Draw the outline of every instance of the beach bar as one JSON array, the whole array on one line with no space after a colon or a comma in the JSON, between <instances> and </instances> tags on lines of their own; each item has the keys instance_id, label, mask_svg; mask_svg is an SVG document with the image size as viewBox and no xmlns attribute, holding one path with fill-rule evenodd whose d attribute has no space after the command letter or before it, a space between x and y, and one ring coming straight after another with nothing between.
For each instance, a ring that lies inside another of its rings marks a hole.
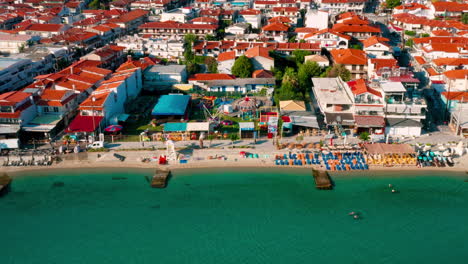
<instances>
[{"instance_id":1,"label":"beach bar","mask_svg":"<svg viewBox=\"0 0 468 264\"><path fill-rule=\"evenodd\" d=\"M365 154L367 154L367 160L368 164L373 165L381 165L389 167L393 166L410 165L416 165L416 153L414 149L411 145L407 144L395 144L376 143L372 144L363 144L362 147Z\"/></svg>"},{"instance_id":2,"label":"beach bar","mask_svg":"<svg viewBox=\"0 0 468 264\"><path fill-rule=\"evenodd\" d=\"M187 120L188 116L188 110L191 96L182 94L171 94L167 95L163 95L159 98L152 111L152 116L157 119L175 120L179 119L180 120Z\"/></svg>"}]
</instances>

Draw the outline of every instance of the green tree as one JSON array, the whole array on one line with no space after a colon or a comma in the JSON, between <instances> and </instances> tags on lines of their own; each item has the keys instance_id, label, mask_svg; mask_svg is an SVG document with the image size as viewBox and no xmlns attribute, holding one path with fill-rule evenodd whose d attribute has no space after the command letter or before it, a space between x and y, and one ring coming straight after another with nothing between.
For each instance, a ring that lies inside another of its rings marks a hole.
<instances>
[{"instance_id":1,"label":"green tree","mask_svg":"<svg viewBox=\"0 0 468 264\"><path fill-rule=\"evenodd\" d=\"M309 61L305 63L300 65L299 66L298 71L298 75L299 85L301 92L304 96L310 89L312 85L311 78L314 77L320 76L322 69L318 64L317 62L313 62Z\"/></svg>"},{"instance_id":2,"label":"green tree","mask_svg":"<svg viewBox=\"0 0 468 264\"><path fill-rule=\"evenodd\" d=\"M197 40L197 36L193 34L189 33L189 34L184 35L184 43L188 43L192 45L193 45L193 43Z\"/></svg>"},{"instance_id":3,"label":"green tree","mask_svg":"<svg viewBox=\"0 0 468 264\"><path fill-rule=\"evenodd\" d=\"M212 141L215 137L215 135L211 134L210 133L207 137L207 138L209 141L209 148L211 148Z\"/></svg>"},{"instance_id":4,"label":"green tree","mask_svg":"<svg viewBox=\"0 0 468 264\"><path fill-rule=\"evenodd\" d=\"M304 62L305 56L307 56L313 54L309 51L296 49L296 50L293 51L292 54L297 65Z\"/></svg>"},{"instance_id":5,"label":"green tree","mask_svg":"<svg viewBox=\"0 0 468 264\"><path fill-rule=\"evenodd\" d=\"M361 45L359 44L355 44L351 46L351 48L361 50L363 49Z\"/></svg>"},{"instance_id":6,"label":"green tree","mask_svg":"<svg viewBox=\"0 0 468 264\"><path fill-rule=\"evenodd\" d=\"M237 77L243 78L247 78L251 77L254 70L253 64L249 58L244 55L241 56L235 60L234 64L231 69L232 74L236 76Z\"/></svg>"},{"instance_id":7,"label":"green tree","mask_svg":"<svg viewBox=\"0 0 468 264\"><path fill-rule=\"evenodd\" d=\"M385 0L386 6L389 9L393 9L398 6L401 5L401 1L399 0Z\"/></svg>"},{"instance_id":8,"label":"green tree","mask_svg":"<svg viewBox=\"0 0 468 264\"><path fill-rule=\"evenodd\" d=\"M190 61L186 63L187 72L192 75L193 74L198 73L200 71L200 67L199 64L198 64Z\"/></svg>"},{"instance_id":9,"label":"green tree","mask_svg":"<svg viewBox=\"0 0 468 264\"><path fill-rule=\"evenodd\" d=\"M370 136L368 132L362 132L359 136L359 138L363 141L368 141L370 140Z\"/></svg>"},{"instance_id":10,"label":"green tree","mask_svg":"<svg viewBox=\"0 0 468 264\"><path fill-rule=\"evenodd\" d=\"M464 13L461 18L461 22L465 24L468 24L468 13Z\"/></svg>"},{"instance_id":11,"label":"green tree","mask_svg":"<svg viewBox=\"0 0 468 264\"><path fill-rule=\"evenodd\" d=\"M205 60L204 62L207 66L209 72L212 73L217 73L218 71L218 64L215 58L207 56L206 58L205 56Z\"/></svg>"},{"instance_id":12,"label":"green tree","mask_svg":"<svg viewBox=\"0 0 468 264\"><path fill-rule=\"evenodd\" d=\"M216 37L212 35L209 34L205 36L205 40L210 41L212 41L216 40Z\"/></svg>"},{"instance_id":13,"label":"green tree","mask_svg":"<svg viewBox=\"0 0 468 264\"><path fill-rule=\"evenodd\" d=\"M233 134L230 134L229 138L230 138L232 145L232 149L234 146L234 141L235 141L239 139L239 135L236 133L231 133Z\"/></svg>"},{"instance_id":14,"label":"green tree","mask_svg":"<svg viewBox=\"0 0 468 264\"><path fill-rule=\"evenodd\" d=\"M349 70L345 68L345 66L341 64L335 64L331 67L327 68L325 75L327 77L342 77L340 78L344 80L342 81L350 81L351 79L351 74Z\"/></svg>"},{"instance_id":15,"label":"green tree","mask_svg":"<svg viewBox=\"0 0 468 264\"><path fill-rule=\"evenodd\" d=\"M411 38L409 39L405 42L405 44L406 46L411 47L413 46L414 42L415 41Z\"/></svg>"},{"instance_id":16,"label":"green tree","mask_svg":"<svg viewBox=\"0 0 468 264\"><path fill-rule=\"evenodd\" d=\"M285 100L291 100L302 99L301 92L300 94L301 91L299 87L299 81L297 73L295 72L293 68L289 67L287 69L286 67L284 74L282 78L282 82L280 87L281 88L276 91L276 93L275 97L276 101Z\"/></svg>"}]
</instances>

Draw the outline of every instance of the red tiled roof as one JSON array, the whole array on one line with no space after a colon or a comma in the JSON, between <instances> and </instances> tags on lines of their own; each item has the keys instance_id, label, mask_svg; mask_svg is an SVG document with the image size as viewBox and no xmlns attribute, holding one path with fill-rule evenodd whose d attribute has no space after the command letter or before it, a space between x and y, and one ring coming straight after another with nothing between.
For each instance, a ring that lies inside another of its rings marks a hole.
<instances>
[{"instance_id":1,"label":"red tiled roof","mask_svg":"<svg viewBox=\"0 0 468 264\"><path fill-rule=\"evenodd\" d=\"M438 66L448 65L453 66L468 65L468 58L438 58L432 60L433 63Z\"/></svg>"},{"instance_id":2,"label":"red tiled roof","mask_svg":"<svg viewBox=\"0 0 468 264\"><path fill-rule=\"evenodd\" d=\"M379 97L382 97L382 94L378 91L369 87L364 79L356 79L358 80L354 80L346 83L350 86L350 87L353 94L358 95L365 93L370 93Z\"/></svg>"},{"instance_id":3,"label":"red tiled roof","mask_svg":"<svg viewBox=\"0 0 468 264\"><path fill-rule=\"evenodd\" d=\"M432 35L437 36L452 36L452 34L446 30L442 30L443 29L439 30L434 30L430 33L432 33Z\"/></svg>"},{"instance_id":4,"label":"red tiled roof","mask_svg":"<svg viewBox=\"0 0 468 264\"><path fill-rule=\"evenodd\" d=\"M287 12L291 13L294 12L298 12L299 10L299 8L295 7L273 7L272 11L275 12Z\"/></svg>"},{"instance_id":5,"label":"red tiled roof","mask_svg":"<svg viewBox=\"0 0 468 264\"><path fill-rule=\"evenodd\" d=\"M378 43L382 44L388 47L390 47L390 45L385 42L387 42L390 40L387 38L375 36L373 36L367 39L362 41L364 48L366 48L370 46L374 45Z\"/></svg>"},{"instance_id":6,"label":"red tiled roof","mask_svg":"<svg viewBox=\"0 0 468 264\"><path fill-rule=\"evenodd\" d=\"M436 76L441 74L437 72L434 68L430 67L429 67L427 68L426 69L426 70L430 77L431 76Z\"/></svg>"},{"instance_id":7,"label":"red tiled roof","mask_svg":"<svg viewBox=\"0 0 468 264\"><path fill-rule=\"evenodd\" d=\"M189 80L198 81L217 80L228 80L235 79L235 77L234 76L229 74L211 73L198 73L200 74L196 74L190 77Z\"/></svg>"},{"instance_id":8,"label":"red tiled roof","mask_svg":"<svg viewBox=\"0 0 468 264\"><path fill-rule=\"evenodd\" d=\"M370 33L379 33L381 32L380 28L368 25L349 25L342 23L337 24L333 25L332 30L342 33L348 32L359 33L363 32Z\"/></svg>"},{"instance_id":9,"label":"red tiled roof","mask_svg":"<svg viewBox=\"0 0 468 264\"><path fill-rule=\"evenodd\" d=\"M407 3L409 4L405 4L395 7L395 9L400 10L408 10L425 9L431 9L426 6L418 3Z\"/></svg>"},{"instance_id":10,"label":"red tiled roof","mask_svg":"<svg viewBox=\"0 0 468 264\"><path fill-rule=\"evenodd\" d=\"M288 31L289 27L289 26L286 25L281 23L276 22L267 25L262 28L263 31Z\"/></svg>"},{"instance_id":11,"label":"red tiled roof","mask_svg":"<svg viewBox=\"0 0 468 264\"><path fill-rule=\"evenodd\" d=\"M304 36L305 39L310 37L323 34L327 34L327 33L335 35L348 40L351 40L352 38L351 36L334 31L332 29L326 28L327 29L323 29L314 33L310 33Z\"/></svg>"},{"instance_id":12,"label":"red tiled roof","mask_svg":"<svg viewBox=\"0 0 468 264\"><path fill-rule=\"evenodd\" d=\"M463 79L467 78L468 74L468 69L463 69L459 70L453 70L447 71L443 73L447 78L452 79Z\"/></svg>"},{"instance_id":13,"label":"red tiled roof","mask_svg":"<svg viewBox=\"0 0 468 264\"><path fill-rule=\"evenodd\" d=\"M116 23L127 23L137 19L141 17L143 17L149 14L149 11L136 9L138 10L134 10L122 15L117 18L113 19L110 19L109 22Z\"/></svg>"},{"instance_id":14,"label":"red tiled roof","mask_svg":"<svg viewBox=\"0 0 468 264\"><path fill-rule=\"evenodd\" d=\"M298 28L296 28L295 31L297 33L314 33L318 32L318 29L316 28L300 27Z\"/></svg>"},{"instance_id":15,"label":"red tiled roof","mask_svg":"<svg viewBox=\"0 0 468 264\"><path fill-rule=\"evenodd\" d=\"M165 22L151 22L141 25L140 28L161 29L209 29L213 30L217 29L218 25L202 24L194 24L180 23L171 21L167 21Z\"/></svg>"},{"instance_id":16,"label":"red tiled roof","mask_svg":"<svg viewBox=\"0 0 468 264\"><path fill-rule=\"evenodd\" d=\"M273 73L270 71L262 69L258 70L257 70L252 73L252 77L255 78L270 78L274 77Z\"/></svg>"},{"instance_id":17,"label":"red tiled roof","mask_svg":"<svg viewBox=\"0 0 468 264\"><path fill-rule=\"evenodd\" d=\"M35 31L52 32L58 32L65 26L62 24L32 24L26 28L29 31Z\"/></svg>"},{"instance_id":18,"label":"red tiled roof","mask_svg":"<svg viewBox=\"0 0 468 264\"><path fill-rule=\"evenodd\" d=\"M245 54L248 58L258 57L258 56L262 57L272 60L274 59L269 56L269 51L267 48L263 48L263 47L258 46L253 48L252 48L246 51Z\"/></svg>"},{"instance_id":19,"label":"red tiled roof","mask_svg":"<svg viewBox=\"0 0 468 264\"><path fill-rule=\"evenodd\" d=\"M468 10L468 3L448 2L442 2L438 1L440 2L433 2L432 5L434 6L435 10L435 11L442 12L463 12Z\"/></svg>"},{"instance_id":20,"label":"red tiled roof","mask_svg":"<svg viewBox=\"0 0 468 264\"><path fill-rule=\"evenodd\" d=\"M274 17L268 20L269 23L279 22L280 23L291 23L291 22L290 18L283 16L276 16L278 17Z\"/></svg>"},{"instance_id":21,"label":"red tiled roof","mask_svg":"<svg viewBox=\"0 0 468 264\"><path fill-rule=\"evenodd\" d=\"M426 63L425 59L421 56L414 56L414 60L415 59L417 63L421 65L426 64Z\"/></svg>"},{"instance_id":22,"label":"red tiled roof","mask_svg":"<svg viewBox=\"0 0 468 264\"><path fill-rule=\"evenodd\" d=\"M228 52L224 52L219 54L217 60L219 61L223 61L232 60L236 58L236 52L234 51L230 51Z\"/></svg>"},{"instance_id":23,"label":"red tiled roof","mask_svg":"<svg viewBox=\"0 0 468 264\"><path fill-rule=\"evenodd\" d=\"M339 64L358 65L367 65L367 61L366 54L364 51L356 49L337 49L329 51L331 54L334 62Z\"/></svg>"},{"instance_id":24,"label":"red tiled roof","mask_svg":"<svg viewBox=\"0 0 468 264\"><path fill-rule=\"evenodd\" d=\"M200 22L214 24L218 24L219 22L218 20L210 17L198 17L193 19L189 22L193 23L196 22Z\"/></svg>"},{"instance_id":25,"label":"red tiled roof","mask_svg":"<svg viewBox=\"0 0 468 264\"><path fill-rule=\"evenodd\" d=\"M70 91L64 90L59 90L45 89L41 95L40 96L41 99L44 100L62 100L62 98Z\"/></svg>"},{"instance_id":26,"label":"red tiled roof","mask_svg":"<svg viewBox=\"0 0 468 264\"><path fill-rule=\"evenodd\" d=\"M103 118L103 116L86 116L78 115L74 119L69 126L65 131L66 133L87 132L94 132Z\"/></svg>"},{"instance_id":27,"label":"red tiled roof","mask_svg":"<svg viewBox=\"0 0 468 264\"><path fill-rule=\"evenodd\" d=\"M398 62L397 61L396 59L391 59L393 58L387 59L374 58L370 60L370 63L375 65L375 70L379 70L379 69L387 67L388 68L392 68L397 67Z\"/></svg>"},{"instance_id":28,"label":"red tiled roof","mask_svg":"<svg viewBox=\"0 0 468 264\"><path fill-rule=\"evenodd\" d=\"M243 10L238 13L241 15L257 15L261 14L261 11L256 9L245 9L247 10Z\"/></svg>"},{"instance_id":29,"label":"red tiled roof","mask_svg":"<svg viewBox=\"0 0 468 264\"><path fill-rule=\"evenodd\" d=\"M0 95L0 105L5 106L13 106L23 101L29 97L31 95L28 93L26 93L18 91L11 91L13 92L8 92L1 94Z\"/></svg>"},{"instance_id":30,"label":"red tiled roof","mask_svg":"<svg viewBox=\"0 0 468 264\"><path fill-rule=\"evenodd\" d=\"M446 99L466 103L468 102L468 92L463 91L459 92L455 92L451 91L453 92L443 92L441 93Z\"/></svg>"}]
</instances>

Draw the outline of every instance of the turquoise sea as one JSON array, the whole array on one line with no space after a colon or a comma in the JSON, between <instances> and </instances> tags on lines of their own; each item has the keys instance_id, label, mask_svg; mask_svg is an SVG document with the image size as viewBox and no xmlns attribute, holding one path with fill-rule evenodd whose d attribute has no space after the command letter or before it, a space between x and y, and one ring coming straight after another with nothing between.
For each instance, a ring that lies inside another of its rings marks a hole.
<instances>
[{"instance_id":1,"label":"turquoise sea","mask_svg":"<svg viewBox=\"0 0 468 264\"><path fill-rule=\"evenodd\" d=\"M0 264L48 264L165 263L189 264L240 263L322 263L340 264L345 263L421 263L428 264L437 263L468 264L468 184L465 174L433 173L423 176L400 172L377 175L342 175L333 177L336 185L333 191L316 190L309 170L260 169L182 170L175 172L166 189L151 189L144 178L150 171L130 169L112 170L79 170L42 172L43 177L30 177L28 173L15 179L11 193L0 199ZM359 212L362 218L358 220L347 214L351 211ZM390 182L400 191L394 195L388 186Z\"/></svg>"}]
</instances>

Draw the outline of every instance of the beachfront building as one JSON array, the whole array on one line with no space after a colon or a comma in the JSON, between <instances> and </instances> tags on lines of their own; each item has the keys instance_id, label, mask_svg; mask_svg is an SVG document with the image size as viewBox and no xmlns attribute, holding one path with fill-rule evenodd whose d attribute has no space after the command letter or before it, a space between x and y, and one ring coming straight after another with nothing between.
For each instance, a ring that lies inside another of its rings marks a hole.
<instances>
[{"instance_id":1,"label":"beachfront building","mask_svg":"<svg viewBox=\"0 0 468 264\"><path fill-rule=\"evenodd\" d=\"M45 139L49 140L54 137L65 128L76 114L76 109L78 105L78 94L71 90L61 90L45 89L39 93L36 103L37 114L34 118L22 126L23 134L29 138L39 140Z\"/></svg>"},{"instance_id":2,"label":"beachfront building","mask_svg":"<svg viewBox=\"0 0 468 264\"><path fill-rule=\"evenodd\" d=\"M187 82L187 73L185 65L153 65L148 68L143 77L144 87L145 90L154 91L161 89L171 88L174 84L183 83Z\"/></svg>"},{"instance_id":3,"label":"beachfront building","mask_svg":"<svg viewBox=\"0 0 468 264\"><path fill-rule=\"evenodd\" d=\"M343 82L341 78L337 77L338 78L312 78L313 85L312 90L317 105L316 106L323 115L325 124L335 129L335 133L343 133L345 128L354 128L354 108L353 95L345 82Z\"/></svg>"},{"instance_id":4,"label":"beachfront building","mask_svg":"<svg viewBox=\"0 0 468 264\"><path fill-rule=\"evenodd\" d=\"M0 149L16 149L20 147L23 140L20 140L20 130L22 125L27 123L35 117L36 113L36 108L33 100L30 94L18 91L13 91L0 94Z\"/></svg>"},{"instance_id":5,"label":"beachfront building","mask_svg":"<svg viewBox=\"0 0 468 264\"><path fill-rule=\"evenodd\" d=\"M363 79L359 79L347 82L347 85L352 92L354 104L354 117L356 128L355 132L359 134L362 132L367 132L371 134L382 135L384 134L385 124L384 102L382 93L377 85L371 86Z\"/></svg>"},{"instance_id":6,"label":"beachfront building","mask_svg":"<svg viewBox=\"0 0 468 264\"><path fill-rule=\"evenodd\" d=\"M197 87L210 92L238 92L242 93L259 92L265 89L268 95L270 95L273 93L275 85L275 78L236 78L235 76L227 74L196 74L189 78L189 82Z\"/></svg>"},{"instance_id":7,"label":"beachfront building","mask_svg":"<svg viewBox=\"0 0 468 264\"><path fill-rule=\"evenodd\" d=\"M421 135L422 122L426 117L426 112L427 106L424 99L419 95L412 93L400 82L395 82L390 81L386 82L382 82L380 85L384 95L385 105L385 115L387 122L386 134L390 136L417 136Z\"/></svg>"}]
</instances>

